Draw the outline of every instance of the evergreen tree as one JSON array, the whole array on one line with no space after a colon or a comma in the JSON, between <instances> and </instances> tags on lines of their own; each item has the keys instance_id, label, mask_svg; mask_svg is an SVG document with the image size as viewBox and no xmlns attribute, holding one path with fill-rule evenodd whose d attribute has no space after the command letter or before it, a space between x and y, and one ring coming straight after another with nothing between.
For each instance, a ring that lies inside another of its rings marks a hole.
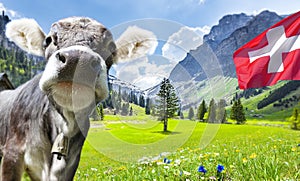
<instances>
[{"instance_id":1,"label":"evergreen tree","mask_svg":"<svg viewBox=\"0 0 300 181\"><path fill-rule=\"evenodd\" d=\"M135 105L139 105L138 99L135 93L134 93L133 97L135 98L133 100L135 101L133 102Z\"/></svg>"},{"instance_id":2,"label":"evergreen tree","mask_svg":"<svg viewBox=\"0 0 300 181\"><path fill-rule=\"evenodd\" d=\"M121 87L122 86L119 86L118 91L117 97L117 101L121 103L122 101Z\"/></svg>"},{"instance_id":3,"label":"evergreen tree","mask_svg":"<svg viewBox=\"0 0 300 181\"><path fill-rule=\"evenodd\" d=\"M150 106L150 112L152 116L157 116L157 114L156 107L154 106Z\"/></svg>"},{"instance_id":4,"label":"evergreen tree","mask_svg":"<svg viewBox=\"0 0 300 181\"><path fill-rule=\"evenodd\" d=\"M6 72L8 76L12 82L12 84L16 87L25 82L29 80L32 76L32 67L33 61L27 57L27 54L23 53L25 52L18 49L13 48L9 50L4 47L0 45L0 72ZM39 71L40 71L44 68L43 67L39 67ZM37 73L36 71L35 74Z\"/></svg>"},{"instance_id":5,"label":"evergreen tree","mask_svg":"<svg viewBox=\"0 0 300 181\"><path fill-rule=\"evenodd\" d=\"M236 120L237 124L242 124L246 122L246 119L244 111L243 106L240 99L236 99L238 100L236 102L235 100L231 110L230 117L231 119Z\"/></svg>"},{"instance_id":6,"label":"evergreen tree","mask_svg":"<svg viewBox=\"0 0 300 181\"><path fill-rule=\"evenodd\" d=\"M130 103L134 103L134 92L132 91L130 92L129 101Z\"/></svg>"},{"instance_id":7,"label":"evergreen tree","mask_svg":"<svg viewBox=\"0 0 300 181\"><path fill-rule=\"evenodd\" d=\"M112 91L112 101L113 107L115 110L116 115L118 113L119 113L122 107L121 102L122 104L121 100L121 96L119 96L119 95L116 91Z\"/></svg>"},{"instance_id":8,"label":"evergreen tree","mask_svg":"<svg viewBox=\"0 0 300 181\"><path fill-rule=\"evenodd\" d=\"M216 117L216 104L214 99L211 99L209 106L208 113L208 121L206 122L211 123L215 123L217 122Z\"/></svg>"},{"instance_id":9,"label":"evergreen tree","mask_svg":"<svg viewBox=\"0 0 300 181\"><path fill-rule=\"evenodd\" d=\"M188 113L188 119L192 120L194 117L194 110L191 106Z\"/></svg>"},{"instance_id":10,"label":"evergreen tree","mask_svg":"<svg viewBox=\"0 0 300 181\"><path fill-rule=\"evenodd\" d=\"M129 115L130 116L134 115L133 114L133 110L132 106L130 106Z\"/></svg>"},{"instance_id":11,"label":"evergreen tree","mask_svg":"<svg viewBox=\"0 0 300 181\"><path fill-rule=\"evenodd\" d=\"M184 116L181 110L180 112L180 119L184 119Z\"/></svg>"},{"instance_id":12,"label":"evergreen tree","mask_svg":"<svg viewBox=\"0 0 300 181\"><path fill-rule=\"evenodd\" d=\"M104 120L104 113L103 104L101 103L100 102L96 108L97 112L97 113L100 118L100 120Z\"/></svg>"},{"instance_id":13,"label":"evergreen tree","mask_svg":"<svg viewBox=\"0 0 300 181\"><path fill-rule=\"evenodd\" d=\"M216 116L217 122L221 123L225 123L227 121L226 118L226 111L225 109L226 105L226 101L223 99L221 99L218 104L217 109L217 114Z\"/></svg>"},{"instance_id":14,"label":"evergreen tree","mask_svg":"<svg viewBox=\"0 0 300 181\"><path fill-rule=\"evenodd\" d=\"M150 105L151 107L150 102L150 98L148 97L147 96L145 108L145 113L146 115L150 115L150 108L151 110Z\"/></svg>"},{"instance_id":15,"label":"evergreen tree","mask_svg":"<svg viewBox=\"0 0 300 181\"><path fill-rule=\"evenodd\" d=\"M122 96L122 100L126 102L129 102L129 99L130 95L125 91L123 91Z\"/></svg>"},{"instance_id":16,"label":"evergreen tree","mask_svg":"<svg viewBox=\"0 0 300 181\"><path fill-rule=\"evenodd\" d=\"M182 115L181 106L180 104L178 107L177 114L177 116L181 116Z\"/></svg>"},{"instance_id":17,"label":"evergreen tree","mask_svg":"<svg viewBox=\"0 0 300 181\"><path fill-rule=\"evenodd\" d=\"M113 107L112 92L111 85L112 87L111 83L108 83L109 92L108 96L105 101L104 103L104 107L114 108Z\"/></svg>"},{"instance_id":18,"label":"evergreen tree","mask_svg":"<svg viewBox=\"0 0 300 181\"><path fill-rule=\"evenodd\" d=\"M139 100L139 106L144 108L145 106L145 100L143 95L141 94L140 93Z\"/></svg>"},{"instance_id":19,"label":"evergreen tree","mask_svg":"<svg viewBox=\"0 0 300 181\"><path fill-rule=\"evenodd\" d=\"M300 129L300 120L299 111L296 107L293 111L293 113L291 119L291 128L296 130Z\"/></svg>"},{"instance_id":20,"label":"evergreen tree","mask_svg":"<svg viewBox=\"0 0 300 181\"><path fill-rule=\"evenodd\" d=\"M177 96L174 88L170 82L169 79L164 78L162 82L161 83L160 89L157 95L158 96L157 105L157 110L161 120L164 122L164 131L167 131L168 122L168 118L172 118L178 109L178 98Z\"/></svg>"},{"instance_id":21,"label":"evergreen tree","mask_svg":"<svg viewBox=\"0 0 300 181\"><path fill-rule=\"evenodd\" d=\"M234 101L231 109L230 115L230 119L235 120L236 120L237 115L236 117L237 107L237 101Z\"/></svg>"},{"instance_id":22,"label":"evergreen tree","mask_svg":"<svg viewBox=\"0 0 300 181\"><path fill-rule=\"evenodd\" d=\"M221 123L226 123L227 121L227 116L226 109L224 109L223 115L221 121Z\"/></svg>"},{"instance_id":23,"label":"evergreen tree","mask_svg":"<svg viewBox=\"0 0 300 181\"><path fill-rule=\"evenodd\" d=\"M129 114L129 103L123 103L122 106L121 111L121 115L125 116Z\"/></svg>"},{"instance_id":24,"label":"evergreen tree","mask_svg":"<svg viewBox=\"0 0 300 181\"><path fill-rule=\"evenodd\" d=\"M198 108L197 115L197 119L205 121L203 120L204 118L204 116L207 111L207 109L206 104L204 99L199 106Z\"/></svg>"}]
</instances>

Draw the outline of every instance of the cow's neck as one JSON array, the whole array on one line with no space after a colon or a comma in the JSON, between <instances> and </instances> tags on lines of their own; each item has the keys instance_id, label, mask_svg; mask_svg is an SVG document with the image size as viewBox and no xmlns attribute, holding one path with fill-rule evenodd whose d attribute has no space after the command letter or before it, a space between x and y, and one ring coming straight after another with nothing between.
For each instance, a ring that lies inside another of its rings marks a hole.
<instances>
[{"instance_id":1,"label":"cow's neck","mask_svg":"<svg viewBox=\"0 0 300 181\"><path fill-rule=\"evenodd\" d=\"M56 104L52 96L49 96L49 99L53 106L54 111L55 115L53 115L57 120L55 124L57 134L63 133L64 135L68 137L72 137L78 133L78 132L82 132L83 135L86 135L89 128L89 121L88 117L92 109L92 106L88 107L85 109L76 112L62 107Z\"/></svg>"},{"instance_id":2,"label":"cow's neck","mask_svg":"<svg viewBox=\"0 0 300 181\"><path fill-rule=\"evenodd\" d=\"M76 120L74 112L69 111L65 110L62 111L62 112L64 119L60 129L61 129L61 134L62 132L65 136L70 137L72 137L74 135L79 131L80 131L79 127L77 123L77 121L81 121L80 120Z\"/></svg>"},{"instance_id":3,"label":"cow's neck","mask_svg":"<svg viewBox=\"0 0 300 181\"><path fill-rule=\"evenodd\" d=\"M72 137L78 133L78 132L82 132L84 136L85 135L86 135L89 128L89 118L88 120L89 111L81 111L75 112L63 109L60 109L62 110L58 112L60 118L56 126L58 130L58 134L61 133L68 137Z\"/></svg>"},{"instance_id":4,"label":"cow's neck","mask_svg":"<svg viewBox=\"0 0 300 181\"><path fill-rule=\"evenodd\" d=\"M59 108L56 113L59 115L53 115L58 117L59 118L56 124L55 125L57 131L54 138L55 138L52 146L51 153L53 154L57 154L57 159L59 159L60 160L62 156L66 157L68 156L69 148L69 143L72 138L73 137L80 132L86 137L89 127L89 121L88 119L89 111L86 110L78 112L75 112L64 109Z\"/></svg>"}]
</instances>

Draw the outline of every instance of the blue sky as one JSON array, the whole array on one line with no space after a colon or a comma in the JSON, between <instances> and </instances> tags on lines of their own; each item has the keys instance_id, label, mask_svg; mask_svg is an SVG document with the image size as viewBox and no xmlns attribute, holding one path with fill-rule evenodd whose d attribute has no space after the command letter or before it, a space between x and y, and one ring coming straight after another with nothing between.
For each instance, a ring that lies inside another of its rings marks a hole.
<instances>
[{"instance_id":1,"label":"blue sky","mask_svg":"<svg viewBox=\"0 0 300 181\"><path fill-rule=\"evenodd\" d=\"M296 0L74 0L53 0L49 1L39 0L1 0L0 2L8 9L15 11L20 16L36 19L44 29L48 29L53 21L70 16L88 16L100 21L105 25L110 28L124 22L138 19L149 18L161 18L178 22L191 27L202 27L206 25L211 26L217 23L217 22L223 15L243 12L249 14L260 12L263 9L268 9L276 12L279 14L288 14L299 11L300 1Z\"/></svg>"},{"instance_id":2,"label":"blue sky","mask_svg":"<svg viewBox=\"0 0 300 181\"><path fill-rule=\"evenodd\" d=\"M71 16L85 16L90 17L99 21L107 27L111 29L115 39L129 26L136 25L142 28L150 30L156 35L156 39L153 43L155 51L152 57L147 57L131 62L122 63L114 67L114 71L117 76L125 78L129 81L138 84L141 82L149 82L149 85L141 84L146 88L159 82L162 77L167 77L172 69L179 61L183 59L188 51L201 45L203 34L208 33L211 27L217 24L219 19L228 14L245 13L249 15L254 15L266 9L275 12L280 15L287 15L299 11L300 4L300 0L50 0L0 0L0 10L5 10L8 15L13 19L22 18L22 17L33 18L40 24L45 33L49 31L51 24L57 20ZM139 69L135 68L139 65Z\"/></svg>"}]
</instances>

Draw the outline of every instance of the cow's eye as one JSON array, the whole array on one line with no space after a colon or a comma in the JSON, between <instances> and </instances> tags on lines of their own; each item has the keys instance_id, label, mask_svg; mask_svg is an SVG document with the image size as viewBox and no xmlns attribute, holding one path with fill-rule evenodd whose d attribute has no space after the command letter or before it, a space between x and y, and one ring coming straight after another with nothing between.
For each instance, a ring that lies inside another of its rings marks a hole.
<instances>
[{"instance_id":1,"label":"cow's eye","mask_svg":"<svg viewBox=\"0 0 300 181\"><path fill-rule=\"evenodd\" d=\"M46 38L43 43L43 47L46 48L51 44L52 40L51 36L50 36Z\"/></svg>"}]
</instances>

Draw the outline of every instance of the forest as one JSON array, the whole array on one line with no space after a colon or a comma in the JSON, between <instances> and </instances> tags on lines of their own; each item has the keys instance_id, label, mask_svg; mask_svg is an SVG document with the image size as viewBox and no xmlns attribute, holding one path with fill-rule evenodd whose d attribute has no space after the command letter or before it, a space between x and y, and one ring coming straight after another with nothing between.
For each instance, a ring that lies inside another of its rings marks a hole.
<instances>
[{"instance_id":1,"label":"forest","mask_svg":"<svg viewBox=\"0 0 300 181\"><path fill-rule=\"evenodd\" d=\"M8 76L14 87L16 87L24 83L43 70L45 65L45 61L43 61L43 58L34 57L31 55L27 54L23 51L19 49L7 49L2 45L0 45L0 72L6 73Z\"/></svg>"}]
</instances>

